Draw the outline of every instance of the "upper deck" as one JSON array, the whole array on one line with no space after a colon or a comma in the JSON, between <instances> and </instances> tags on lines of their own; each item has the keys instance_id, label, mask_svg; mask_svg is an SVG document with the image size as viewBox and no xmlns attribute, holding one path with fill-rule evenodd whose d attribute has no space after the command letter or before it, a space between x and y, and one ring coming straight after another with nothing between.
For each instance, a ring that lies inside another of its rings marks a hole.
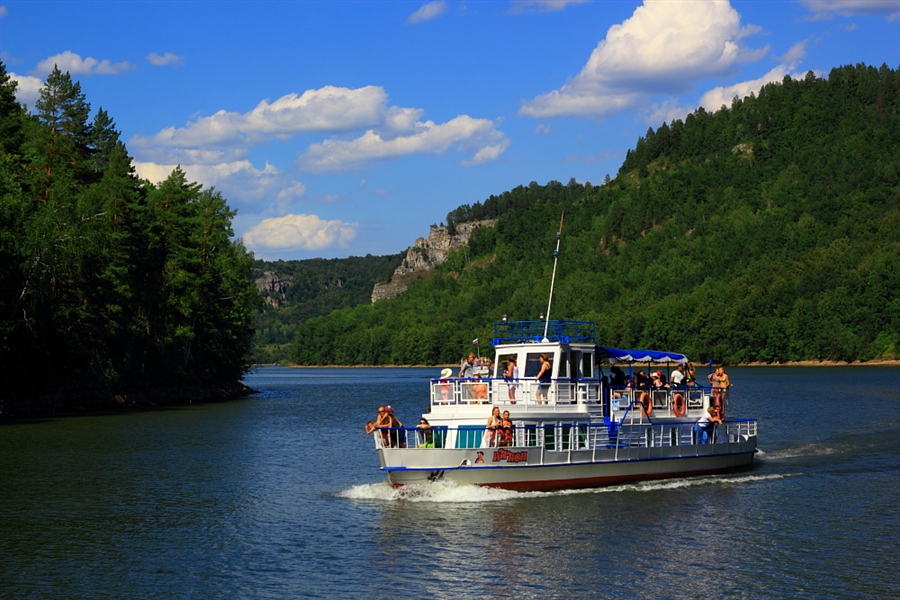
<instances>
[{"instance_id":1,"label":"upper deck","mask_svg":"<svg viewBox=\"0 0 900 600\"><path fill-rule=\"evenodd\" d=\"M550 342L567 344L573 342L594 342L596 337L595 326L592 322L552 320L547 321L539 320L535 321L502 321L494 324L494 336L491 344L496 347L501 345Z\"/></svg>"},{"instance_id":2,"label":"upper deck","mask_svg":"<svg viewBox=\"0 0 900 600\"><path fill-rule=\"evenodd\" d=\"M484 418L484 404L508 409L516 416L553 414L578 416L587 413L595 418L609 417L628 410L639 402L660 417L699 416L708 405L711 389L702 387L644 390L622 385L612 387L603 366L628 363L650 364L668 371L676 365L686 363L687 359L682 354L645 350L626 350L597 346L595 342L596 329L593 323L584 321L539 321L495 322L493 344L496 353L493 368L475 368L475 377L465 378L450 377L433 379L431 387L431 418L450 420ZM544 362L550 362L550 370L537 379ZM514 363L516 376L509 376L507 367ZM675 406L683 402L685 416Z\"/></svg>"}]
</instances>

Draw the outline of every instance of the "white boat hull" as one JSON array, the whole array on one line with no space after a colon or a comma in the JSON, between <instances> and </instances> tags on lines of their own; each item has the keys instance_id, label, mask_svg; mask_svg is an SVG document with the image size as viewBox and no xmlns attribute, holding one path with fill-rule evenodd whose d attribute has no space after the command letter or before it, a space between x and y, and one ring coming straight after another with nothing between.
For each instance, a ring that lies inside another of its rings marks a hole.
<instances>
[{"instance_id":1,"label":"white boat hull","mask_svg":"<svg viewBox=\"0 0 900 600\"><path fill-rule=\"evenodd\" d=\"M525 491L544 491L607 486L631 481L693 476L737 470L751 466L756 449L756 436L739 442L671 447L610 448L601 450L549 451L534 447L455 449L409 449L385 448L378 450L383 469L394 486L429 483L435 481L453 481L458 483Z\"/></svg>"}]
</instances>

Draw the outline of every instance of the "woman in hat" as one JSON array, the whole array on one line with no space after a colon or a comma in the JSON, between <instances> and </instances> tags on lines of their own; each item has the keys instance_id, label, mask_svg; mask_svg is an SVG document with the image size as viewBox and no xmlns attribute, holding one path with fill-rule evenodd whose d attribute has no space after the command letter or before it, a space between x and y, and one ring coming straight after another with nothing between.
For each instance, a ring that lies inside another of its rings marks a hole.
<instances>
[{"instance_id":1,"label":"woman in hat","mask_svg":"<svg viewBox=\"0 0 900 600\"><path fill-rule=\"evenodd\" d=\"M452 376L452 370L449 368L445 368L440 372L439 388L441 399L441 403L445 405L449 404L452 397L452 385L449 380Z\"/></svg>"}]
</instances>

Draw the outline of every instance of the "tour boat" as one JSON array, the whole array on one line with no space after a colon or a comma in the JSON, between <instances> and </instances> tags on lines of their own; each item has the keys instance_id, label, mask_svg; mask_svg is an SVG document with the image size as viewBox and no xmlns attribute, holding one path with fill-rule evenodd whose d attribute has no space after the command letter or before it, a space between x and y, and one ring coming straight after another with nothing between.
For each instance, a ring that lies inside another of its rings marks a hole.
<instances>
[{"instance_id":1,"label":"tour boat","mask_svg":"<svg viewBox=\"0 0 900 600\"><path fill-rule=\"evenodd\" d=\"M757 419L726 417L723 423L710 426L708 439L694 426L717 399L713 387L678 385L654 388L613 385L602 369L615 365L635 372L639 367L662 373L689 364L685 355L670 352L627 350L598 346L593 323L576 321L519 321L494 324L495 365L486 377L433 379L430 383L430 411L423 416L431 428L410 427L383 429L373 435L382 470L394 486L446 481L524 491L538 491L605 486L629 481L705 475L750 467L757 449ZM512 431L489 430L486 425L494 407L510 412ZM519 379L503 378L503 369L512 357L520 367ZM551 378L536 379L542 355L551 362Z\"/></svg>"},{"instance_id":2,"label":"tour boat","mask_svg":"<svg viewBox=\"0 0 900 600\"><path fill-rule=\"evenodd\" d=\"M629 369L628 381L635 381L635 368L670 369L688 365L685 355L670 352L627 350L598 346L593 322L549 320L562 226L561 217L546 315L536 321L495 322L492 344L496 354L493 369L476 370L470 378L451 378L449 370L430 382L429 412L422 416L429 427L382 427L373 435L381 467L394 487L444 481L525 491L596 487L634 481L721 473L750 467L757 449L757 419L728 417L718 425L703 417L714 403L724 405L727 391L685 382L661 384L644 388L609 379L603 372L603 364L618 375L624 365ZM510 412L511 428L494 429L486 426L494 408ZM519 367L519 378L503 377L504 369L512 358ZM549 373L540 370L549 361Z\"/></svg>"}]
</instances>

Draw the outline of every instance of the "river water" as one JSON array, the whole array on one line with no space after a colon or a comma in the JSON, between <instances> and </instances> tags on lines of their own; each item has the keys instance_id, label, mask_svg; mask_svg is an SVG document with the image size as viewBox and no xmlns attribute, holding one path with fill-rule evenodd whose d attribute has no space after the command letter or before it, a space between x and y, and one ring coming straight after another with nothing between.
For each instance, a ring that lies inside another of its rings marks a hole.
<instances>
[{"instance_id":1,"label":"river water","mask_svg":"<svg viewBox=\"0 0 900 600\"><path fill-rule=\"evenodd\" d=\"M758 416L761 450L755 469L737 474L572 492L521 493L444 485L398 492L385 485L370 438L361 429L379 404L393 404L401 420L413 424L426 406L427 383L440 369L288 369L273 367L252 371L245 382L262 393L245 400L203 406L121 414L38 420L0 425L0 599L187 598L582 598L595 597L900 598L900 367L732 368L731 416Z\"/></svg>"}]
</instances>

